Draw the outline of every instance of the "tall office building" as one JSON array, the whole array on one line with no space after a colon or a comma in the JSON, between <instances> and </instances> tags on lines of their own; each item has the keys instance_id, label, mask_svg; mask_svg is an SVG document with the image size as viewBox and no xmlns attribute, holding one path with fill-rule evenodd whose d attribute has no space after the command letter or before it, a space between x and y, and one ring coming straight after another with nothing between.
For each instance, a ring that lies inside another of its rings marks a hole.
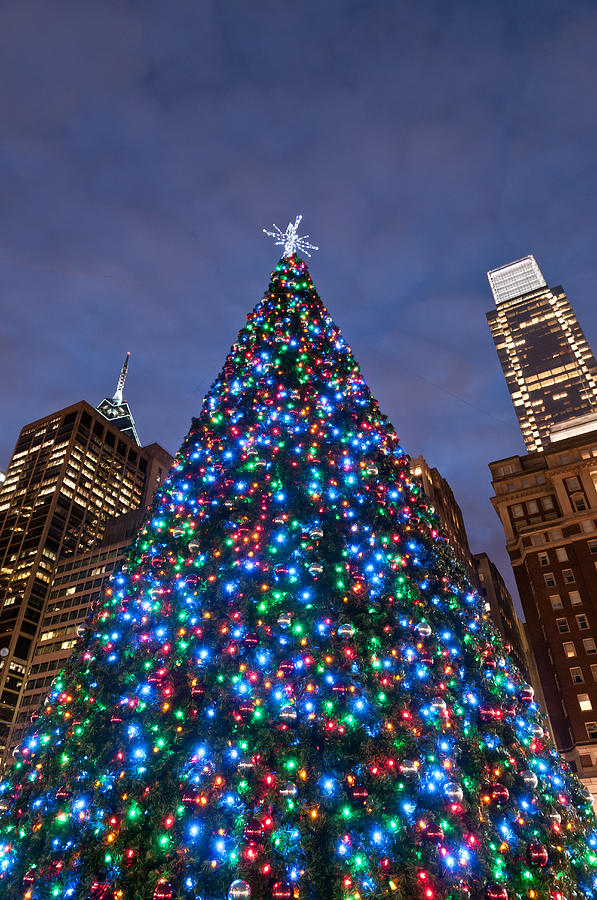
<instances>
[{"instance_id":1,"label":"tall office building","mask_svg":"<svg viewBox=\"0 0 597 900\"><path fill-rule=\"evenodd\" d=\"M50 586L49 597L45 613L41 621L39 636L32 654L27 676L23 684L21 701L7 743L7 755L8 759L13 748L18 745L32 718L36 718L38 710L52 683L69 660L88 615L113 576L113 572L123 564L126 552L147 515L147 510L142 507L107 521L103 539L94 549L65 557L58 561Z\"/></svg>"},{"instance_id":2,"label":"tall office building","mask_svg":"<svg viewBox=\"0 0 597 900\"><path fill-rule=\"evenodd\" d=\"M489 281L497 308L486 314L528 452L542 451L552 442L561 438L561 427L569 428L573 419L578 433L597 429L597 363L562 286L548 288L534 256L527 257L488 272Z\"/></svg>"},{"instance_id":3,"label":"tall office building","mask_svg":"<svg viewBox=\"0 0 597 900\"><path fill-rule=\"evenodd\" d=\"M494 492L492 502L501 521L526 620L529 639L534 651L556 743L597 799L597 431L590 434L570 434L540 451L490 462Z\"/></svg>"},{"instance_id":4,"label":"tall office building","mask_svg":"<svg viewBox=\"0 0 597 900\"><path fill-rule=\"evenodd\" d=\"M120 396L115 395L111 402L120 407L123 414L110 418L85 402L80 402L27 425L21 431L0 490L0 757L5 750L10 730L22 696L23 683L45 613L50 583L58 560L90 549L102 539L107 519L146 505L171 465L171 456L156 443L144 448L139 447L131 416L127 416L122 401L123 378L121 373Z\"/></svg>"}]
</instances>

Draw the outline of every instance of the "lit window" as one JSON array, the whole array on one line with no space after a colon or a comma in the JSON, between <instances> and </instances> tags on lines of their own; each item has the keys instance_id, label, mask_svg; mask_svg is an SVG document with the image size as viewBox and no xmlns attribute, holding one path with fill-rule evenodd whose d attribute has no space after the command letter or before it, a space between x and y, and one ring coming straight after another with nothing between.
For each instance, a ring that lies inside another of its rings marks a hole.
<instances>
[{"instance_id":1,"label":"lit window","mask_svg":"<svg viewBox=\"0 0 597 900\"><path fill-rule=\"evenodd\" d=\"M583 673L581 667L570 667L570 673L572 682L576 684L580 683L584 683L584 678Z\"/></svg>"},{"instance_id":2,"label":"lit window","mask_svg":"<svg viewBox=\"0 0 597 900\"><path fill-rule=\"evenodd\" d=\"M566 633L570 631L569 625L567 619L568 618L556 618L556 624L560 633Z\"/></svg>"},{"instance_id":3,"label":"lit window","mask_svg":"<svg viewBox=\"0 0 597 900\"><path fill-rule=\"evenodd\" d=\"M589 629L589 622L587 617L585 613L576 615L577 626L581 630L585 630Z\"/></svg>"},{"instance_id":4,"label":"lit window","mask_svg":"<svg viewBox=\"0 0 597 900\"><path fill-rule=\"evenodd\" d=\"M551 605L554 610L564 608L559 594L553 594L549 596Z\"/></svg>"},{"instance_id":5,"label":"lit window","mask_svg":"<svg viewBox=\"0 0 597 900\"><path fill-rule=\"evenodd\" d=\"M581 605L582 601L579 591L575 590L569 592L569 596L570 602L572 606Z\"/></svg>"},{"instance_id":6,"label":"lit window","mask_svg":"<svg viewBox=\"0 0 597 900\"><path fill-rule=\"evenodd\" d=\"M583 711L588 711L592 710L592 704L588 694L579 694L577 695L580 708Z\"/></svg>"},{"instance_id":7,"label":"lit window","mask_svg":"<svg viewBox=\"0 0 597 900\"><path fill-rule=\"evenodd\" d=\"M556 583L555 578L552 572L544 573L544 578L545 584L548 588L551 587L555 587Z\"/></svg>"},{"instance_id":8,"label":"lit window","mask_svg":"<svg viewBox=\"0 0 597 900\"><path fill-rule=\"evenodd\" d=\"M565 583L575 583L575 577L573 571L568 568L562 570L562 576Z\"/></svg>"},{"instance_id":9,"label":"lit window","mask_svg":"<svg viewBox=\"0 0 597 900\"><path fill-rule=\"evenodd\" d=\"M566 548L562 547L561 548L557 548L556 551L557 560L561 562L566 561L568 560L568 556L567 553Z\"/></svg>"},{"instance_id":10,"label":"lit window","mask_svg":"<svg viewBox=\"0 0 597 900\"><path fill-rule=\"evenodd\" d=\"M587 655L594 655L597 651L597 647L594 638L584 638L583 641L584 650Z\"/></svg>"}]
</instances>

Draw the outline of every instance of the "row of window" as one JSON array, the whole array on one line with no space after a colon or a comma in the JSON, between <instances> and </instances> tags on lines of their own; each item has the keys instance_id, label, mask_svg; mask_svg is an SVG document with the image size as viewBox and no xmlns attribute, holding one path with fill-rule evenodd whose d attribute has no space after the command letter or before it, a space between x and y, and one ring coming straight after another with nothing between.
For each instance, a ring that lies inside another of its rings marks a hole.
<instances>
[{"instance_id":1,"label":"row of window","mask_svg":"<svg viewBox=\"0 0 597 900\"><path fill-rule=\"evenodd\" d=\"M569 560L566 547L560 547L555 549L557 561L562 562ZM550 564L549 553L546 551L542 551L538 553L538 560L541 567L545 566ZM597 555L597 539L592 539L587 541L588 548L591 555Z\"/></svg>"},{"instance_id":2,"label":"row of window","mask_svg":"<svg viewBox=\"0 0 597 900\"><path fill-rule=\"evenodd\" d=\"M561 575L565 584L570 584L575 582L575 576L573 570L569 568L561 569ZM548 572L543 575L546 587L551 588L556 587L556 578L554 572Z\"/></svg>"},{"instance_id":3,"label":"row of window","mask_svg":"<svg viewBox=\"0 0 597 900\"><path fill-rule=\"evenodd\" d=\"M594 638L585 638L583 641L583 645L586 655L593 655L597 653L597 647ZM564 653L567 658L575 658L577 654L575 645L573 641L568 641L563 643L563 649Z\"/></svg>"},{"instance_id":4,"label":"row of window","mask_svg":"<svg viewBox=\"0 0 597 900\"><path fill-rule=\"evenodd\" d=\"M585 681L584 674L582 669L579 665L578 667L570 667L570 674L572 682L576 684L584 683ZM593 681L597 682L597 664L592 664L590 667Z\"/></svg>"},{"instance_id":5,"label":"row of window","mask_svg":"<svg viewBox=\"0 0 597 900\"><path fill-rule=\"evenodd\" d=\"M590 627L587 615L583 613L575 615L577 626L579 630L588 630ZM570 628L567 617L556 618L556 624L560 633L570 633Z\"/></svg>"}]
</instances>

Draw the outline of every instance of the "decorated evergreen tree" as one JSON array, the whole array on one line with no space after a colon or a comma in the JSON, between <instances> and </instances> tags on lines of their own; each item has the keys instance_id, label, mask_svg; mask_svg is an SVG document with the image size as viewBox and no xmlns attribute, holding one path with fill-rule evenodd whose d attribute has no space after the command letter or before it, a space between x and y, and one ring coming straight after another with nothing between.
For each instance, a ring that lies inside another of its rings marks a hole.
<instances>
[{"instance_id":1,"label":"decorated evergreen tree","mask_svg":"<svg viewBox=\"0 0 597 900\"><path fill-rule=\"evenodd\" d=\"M447 545L439 525L409 473L407 457L369 390L346 343L316 293L306 265L297 255L296 222L283 237L286 252L226 360L124 565L91 617L76 653L49 696L0 788L0 896L6 900L200 898L204 900L314 900L572 898L596 896L597 830L589 796L556 752L533 698Z\"/></svg>"}]
</instances>

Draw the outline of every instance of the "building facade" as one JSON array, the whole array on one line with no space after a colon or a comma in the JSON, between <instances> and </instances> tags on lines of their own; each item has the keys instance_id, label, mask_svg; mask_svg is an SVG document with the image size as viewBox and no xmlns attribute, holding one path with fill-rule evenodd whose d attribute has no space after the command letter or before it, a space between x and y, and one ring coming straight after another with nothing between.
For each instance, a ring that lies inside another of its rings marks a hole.
<instances>
[{"instance_id":1,"label":"building facade","mask_svg":"<svg viewBox=\"0 0 597 900\"><path fill-rule=\"evenodd\" d=\"M0 758L5 755L10 733L21 703L25 679L45 616L50 587L58 561L88 551L102 540L107 519L148 506L158 485L168 472L173 458L156 443L141 449L136 438L122 431L102 413L85 402L80 402L27 425L21 430L0 491Z\"/></svg>"},{"instance_id":2,"label":"building facade","mask_svg":"<svg viewBox=\"0 0 597 900\"><path fill-rule=\"evenodd\" d=\"M528 681L532 681L531 673L525 645L523 630L524 626L516 613L511 595L499 571L487 554L483 552L474 554L473 561L475 566L480 593L486 604L486 609L490 614L504 641L510 648L510 655Z\"/></svg>"},{"instance_id":3,"label":"building facade","mask_svg":"<svg viewBox=\"0 0 597 900\"><path fill-rule=\"evenodd\" d=\"M144 524L148 510L143 508L131 511L107 522L103 540L92 550L68 556L58 562L51 582L48 601L27 675L23 681L22 696L7 742L7 757L18 743L36 715L52 683L66 664L72 653L87 617L109 583L115 570L121 566L139 528Z\"/></svg>"},{"instance_id":4,"label":"building facade","mask_svg":"<svg viewBox=\"0 0 597 900\"><path fill-rule=\"evenodd\" d=\"M420 481L424 492L431 503L442 524L449 543L457 559L463 566L469 579L476 585L476 572L469 544L462 511L454 496L453 492L449 484L437 469L429 466L423 456L411 458L410 465L411 475Z\"/></svg>"},{"instance_id":5,"label":"building facade","mask_svg":"<svg viewBox=\"0 0 597 900\"><path fill-rule=\"evenodd\" d=\"M562 286L548 287L533 255L487 272L496 307L486 315L528 452L544 450L558 433L558 426L573 419L588 420L590 428L597 426L597 363Z\"/></svg>"},{"instance_id":6,"label":"building facade","mask_svg":"<svg viewBox=\"0 0 597 900\"><path fill-rule=\"evenodd\" d=\"M539 451L490 463L494 493L492 502L501 521L527 624L529 641L534 651L557 746L579 773L593 794L597 797L597 431L590 434L571 434Z\"/></svg>"}]
</instances>

